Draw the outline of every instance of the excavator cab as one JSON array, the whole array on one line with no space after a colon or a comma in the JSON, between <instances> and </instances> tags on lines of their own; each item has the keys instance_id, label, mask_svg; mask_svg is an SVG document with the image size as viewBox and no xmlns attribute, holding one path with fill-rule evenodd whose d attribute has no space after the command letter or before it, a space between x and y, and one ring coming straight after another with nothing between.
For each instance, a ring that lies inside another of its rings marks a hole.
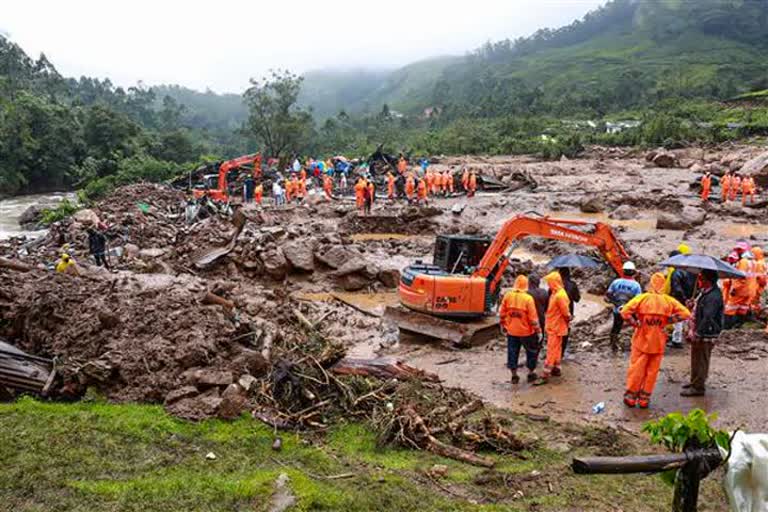
<instances>
[{"instance_id":1,"label":"excavator cab","mask_svg":"<svg viewBox=\"0 0 768 512\"><path fill-rule=\"evenodd\" d=\"M433 264L447 273L470 274L481 261L492 241L491 237L487 236L457 235L439 235L436 240L434 252Z\"/></svg>"}]
</instances>

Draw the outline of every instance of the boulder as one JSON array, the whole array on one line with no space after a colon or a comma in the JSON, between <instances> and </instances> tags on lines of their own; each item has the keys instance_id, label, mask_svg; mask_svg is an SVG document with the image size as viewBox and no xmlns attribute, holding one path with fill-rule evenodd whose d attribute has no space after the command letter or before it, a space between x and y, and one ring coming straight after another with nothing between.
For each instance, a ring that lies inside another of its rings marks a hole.
<instances>
[{"instance_id":1,"label":"boulder","mask_svg":"<svg viewBox=\"0 0 768 512\"><path fill-rule=\"evenodd\" d=\"M196 369L198 370L187 371L183 375L188 383L203 386L229 386L233 381L233 373L226 371L220 371L208 369Z\"/></svg>"},{"instance_id":2,"label":"boulder","mask_svg":"<svg viewBox=\"0 0 768 512\"><path fill-rule=\"evenodd\" d=\"M91 209L83 209L74 213L72 217L75 221L84 224L97 225L100 221L98 215Z\"/></svg>"},{"instance_id":3,"label":"boulder","mask_svg":"<svg viewBox=\"0 0 768 512\"><path fill-rule=\"evenodd\" d=\"M222 401L217 388L212 389L199 395L180 399L166 405L166 411L173 415L184 419L193 420L201 420L214 415L218 409Z\"/></svg>"},{"instance_id":4,"label":"boulder","mask_svg":"<svg viewBox=\"0 0 768 512\"><path fill-rule=\"evenodd\" d=\"M357 291L363 289L371 283L372 279L365 276L359 273L351 273L335 277L337 285L346 291Z\"/></svg>"},{"instance_id":5,"label":"boulder","mask_svg":"<svg viewBox=\"0 0 768 512\"><path fill-rule=\"evenodd\" d=\"M315 270L313 253L317 243L313 238L308 240L297 240L287 243L282 246L282 251L290 266L294 270L301 272L311 273Z\"/></svg>"},{"instance_id":6,"label":"boulder","mask_svg":"<svg viewBox=\"0 0 768 512\"><path fill-rule=\"evenodd\" d=\"M580 204L580 210L585 213L602 213L605 209L605 203L602 198L597 196L592 196L584 199Z\"/></svg>"},{"instance_id":7,"label":"boulder","mask_svg":"<svg viewBox=\"0 0 768 512\"><path fill-rule=\"evenodd\" d=\"M275 248L262 253L261 258L265 272L275 279L282 279L286 276L288 269L288 262L285 257L283 251Z\"/></svg>"},{"instance_id":8,"label":"boulder","mask_svg":"<svg viewBox=\"0 0 768 512\"><path fill-rule=\"evenodd\" d=\"M757 184L762 187L768 186L768 152L765 152L750 160L743 165L740 170L740 174L754 177Z\"/></svg>"},{"instance_id":9,"label":"boulder","mask_svg":"<svg viewBox=\"0 0 768 512\"><path fill-rule=\"evenodd\" d=\"M656 225L656 229L679 230L683 231L704 224L706 218L706 213L703 209L694 207L685 207L681 212L673 214L667 213L663 213L658 216Z\"/></svg>"},{"instance_id":10,"label":"boulder","mask_svg":"<svg viewBox=\"0 0 768 512\"><path fill-rule=\"evenodd\" d=\"M44 208L38 205L32 205L25 209L19 218L18 223L23 227L27 229L34 228L41 220Z\"/></svg>"},{"instance_id":11,"label":"boulder","mask_svg":"<svg viewBox=\"0 0 768 512\"><path fill-rule=\"evenodd\" d=\"M457 203L452 206L451 210L452 214L457 215L461 215L464 210L466 207L466 203Z\"/></svg>"},{"instance_id":12,"label":"boulder","mask_svg":"<svg viewBox=\"0 0 768 512\"><path fill-rule=\"evenodd\" d=\"M377 278L385 287L390 288L398 288L400 281L400 272L396 269L385 269L378 272Z\"/></svg>"},{"instance_id":13,"label":"boulder","mask_svg":"<svg viewBox=\"0 0 768 512\"><path fill-rule=\"evenodd\" d=\"M373 263L357 257L348 261L337 270L334 273L335 276L340 277L350 274L359 273L370 279L376 278L379 272L379 268Z\"/></svg>"},{"instance_id":14,"label":"boulder","mask_svg":"<svg viewBox=\"0 0 768 512\"><path fill-rule=\"evenodd\" d=\"M676 156L672 153L668 152L659 152L653 157L652 161L657 167L664 168L671 168L677 166L677 160Z\"/></svg>"},{"instance_id":15,"label":"boulder","mask_svg":"<svg viewBox=\"0 0 768 512\"><path fill-rule=\"evenodd\" d=\"M221 395L221 401L219 405L217 414L220 418L227 419L234 419L241 415L247 406L248 401L247 394L243 388L238 384L230 384Z\"/></svg>"},{"instance_id":16,"label":"boulder","mask_svg":"<svg viewBox=\"0 0 768 512\"><path fill-rule=\"evenodd\" d=\"M354 257L353 253L341 245L334 245L329 249L321 253L316 253L315 255L318 260L329 267L335 270L340 268L347 262Z\"/></svg>"},{"instance_id":17,"label":"boulder","mask_svg":"<svg viewBox=\"0 0 768 512\"><path fill-rule=\"evenodd\" d=\"M616 208L609 216L611 219L624 220L636 219L639 214L637 209L629 205L623 204Z\"/></svg>"},{"instance_id":18,"label":"boulder","mask_svg":"<svg viewBox=\"0 0 768 512\"><path fill-rule=\"evenodd\" d=\"M164 401L164 405L169 405L174 403L182 399L189 398L193 397L199 394L198 389L194 386L183 386L172 391L167 394Z\"/></svg>"},{"instance_id":19,"label":"boulder","mask_svg":"<svg viewBox=\"0 0 768 512\"><path fill-rule=\"evenodd\" d=\"M138 250L138 257L142 259L153 259L161 257L168 252L166 249L158 248L149 248L145 249Z\"/></svg>"}]
</instances>

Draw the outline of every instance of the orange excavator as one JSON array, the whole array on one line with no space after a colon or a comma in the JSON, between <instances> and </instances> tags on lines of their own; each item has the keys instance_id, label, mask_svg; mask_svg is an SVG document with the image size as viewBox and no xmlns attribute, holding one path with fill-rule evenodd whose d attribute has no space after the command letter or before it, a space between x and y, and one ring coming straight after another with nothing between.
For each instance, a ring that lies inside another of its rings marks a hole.
<instances>
[{"instance_id":1,"label":"orange excavator","mask_svg":"<svg viewBox=\"0 0 768 512\"><path fill-rule=\"evenodd\" d=\"M230 172L245 166L249 166L257 163L257 168L261 167L260 163L262 158L260 153L246 155L230 160L226 161L220 164L218 174L207 175L203 177L203 182L200 186L193 188L193 197L200 198L206 195L216 201L220 201L224 202L229 200L228 182Z\"/></svg>"},{"instance_id":2,"label":"orange excavator","mask_svg":"<svg viewBox=\"0 0 768 512\"><path fill-rule=\"evenodd\" d=\"M396 322L401 331L413 332L451 341L459 345L476 344L497 333L498 318L495 314L499 300L501 279L517 242L528 237L552 239L596 248L619 276L623 276L623 263L629 259L626 251L608 224L583 221L519 215L505 222L495 238L472 236L438 236L435 246L433 265L417 262L403 270L399 287L400 307L387 307L386 316ZM583 231L575 227L591 228Z\"/></svg>"}]
</instances>

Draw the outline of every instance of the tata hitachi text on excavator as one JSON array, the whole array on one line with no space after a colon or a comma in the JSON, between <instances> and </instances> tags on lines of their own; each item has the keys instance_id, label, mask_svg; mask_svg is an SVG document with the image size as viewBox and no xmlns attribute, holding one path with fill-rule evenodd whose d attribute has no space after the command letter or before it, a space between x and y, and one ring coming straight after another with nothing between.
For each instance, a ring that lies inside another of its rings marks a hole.
<instances>
[{"instance_id":1,"label":"tata hitachi text on excavator","mask_svg":"<svg viewBox=\"0 0 768 512\"><path fill-rule=\"evenodd\" d=\"M478 343L498 334L498 319L496 312L499 300L501 280L517 242L528 237L546 238L595 248L619 276L623 276L623 263L629 259L626 251L608 224L583 221L519 215L505 222L495 238L462 235L438 236L435 244L433 264L416 263L405 268L402 272L399 288L400 306L387 308L386 316L396 322L401 331L412 332L450 341L464 346Z\"/></svg>"}]
</instances>

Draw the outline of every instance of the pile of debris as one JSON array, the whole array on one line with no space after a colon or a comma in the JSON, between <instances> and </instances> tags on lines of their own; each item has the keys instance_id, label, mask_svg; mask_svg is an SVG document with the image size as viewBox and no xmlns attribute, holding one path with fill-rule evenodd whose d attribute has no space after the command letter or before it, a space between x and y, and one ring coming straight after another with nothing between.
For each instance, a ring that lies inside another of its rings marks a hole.
<instances>
[{"instance_id":1,"label":"pile of debris","mask_svg":"<svg viewBox=\"0 0 768 512\"><path fill-rule=\"evenodd\" d=\"M438 384L436 377L389 359L348 359L342 345L329 339L318 326L322 319L311 321L296 302L267 288L244 287L225 281L209 283L197 277L123 273L74 276L57 274L33 269L27 272L0 268L0 335L12 341L20 350L57 360L57 374L50 395L76 399L92 387L112 400L164 403L170 413L195 420L212 416L234 418L251 409L260 420L283 429L323 428L340 417L369 421L380 434L381 441L430 450L446 456L489 467L494 461L474 453L474 449L519 450L524 447L502 420L480 412L483 404L459 390L447 390Z\"/></svg>"}]
</instances>

